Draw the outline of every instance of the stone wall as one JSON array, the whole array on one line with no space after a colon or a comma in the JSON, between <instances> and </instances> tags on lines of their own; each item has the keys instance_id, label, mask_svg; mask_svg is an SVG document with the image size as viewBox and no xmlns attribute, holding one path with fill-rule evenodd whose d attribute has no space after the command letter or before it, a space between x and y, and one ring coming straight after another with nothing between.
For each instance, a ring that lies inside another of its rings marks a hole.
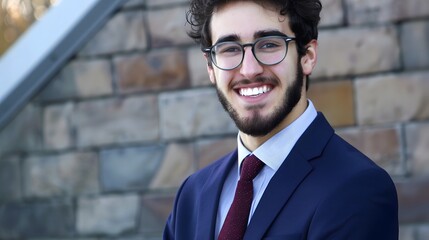
<instances>
[{"instance_id":1,"label":"stone wall","mask_svg":"<svg viewBox=\"0 0 429 240\"><path fill-rule=\"evenodd\" d=\"M205 68L205 62L198 48L185 34L185 22L186 0L130 0L28 104L0 133L0 239L159 239L177 188L186 176L234 148L237 130L218 102L215 91L210 85ZM339 134L367 154L390 173L397 186L400 203L401 240L429 240L429 127L429 0L322 0L324 7L321 25L319 61L311 83L309 93L317 108L324 112Z\"/></svg>"}]
</instances>

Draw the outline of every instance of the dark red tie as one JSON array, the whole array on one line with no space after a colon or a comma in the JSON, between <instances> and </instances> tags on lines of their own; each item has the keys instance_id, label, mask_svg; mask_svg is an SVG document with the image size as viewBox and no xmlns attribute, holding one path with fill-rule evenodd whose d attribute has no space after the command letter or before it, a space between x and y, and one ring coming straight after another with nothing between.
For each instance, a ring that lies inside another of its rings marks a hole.
<instances>
[{"instance_id":1,"label":"dark red tie","mask_svg":"<svg viewBox=\"0 0 429 240\"><path fill-rule=\"evenodd\" d=\"M233 201L227 215L224 223L222 227L219 235L218 240L242 240L247 227L249 216L251 206L253 197L253 180L258 174L265 164L254 155L250 155L243 160L240 178L238 182Z\"/></svg>"}]
</instances>

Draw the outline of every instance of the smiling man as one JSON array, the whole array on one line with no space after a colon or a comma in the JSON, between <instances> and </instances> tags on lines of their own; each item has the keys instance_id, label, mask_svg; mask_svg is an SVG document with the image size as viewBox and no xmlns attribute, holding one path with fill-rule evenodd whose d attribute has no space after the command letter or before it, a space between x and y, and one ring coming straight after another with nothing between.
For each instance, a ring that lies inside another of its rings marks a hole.
<instances>
[{"instance_id":1,"label":"smiling man","mask_svg":"<svg viewBox=\"0 0 429 240\"><path fill-rule=\"evenodd\" d=\"M210 80L215 86L221 103L238 127L237 149L190 176L182 185L176 197L175 204L164 231L164 239L354 239L359 240L378 239L389 240L398 238L397 196L393 182L387 173L364 155L336 135L322 113L318 113L307 95L309 76L317 63L317 27L322 6L319 0L267 0L261 1L191 0L191 7L187 16L193 30L188 34L201 44L202 51L207 60L207 69Z\"/></svg>"}]
</instances>

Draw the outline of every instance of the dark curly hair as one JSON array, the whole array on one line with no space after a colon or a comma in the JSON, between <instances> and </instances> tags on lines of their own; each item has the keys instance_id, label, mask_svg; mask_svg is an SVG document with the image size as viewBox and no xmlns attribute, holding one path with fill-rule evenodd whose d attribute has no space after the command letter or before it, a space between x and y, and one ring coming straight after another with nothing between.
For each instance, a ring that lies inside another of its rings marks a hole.
<instances>
[{"instance_id":1,"label":"dark curly hair","mask_svg":"<svg viewBox=\"0 0 429 240\"><path fill-rule=\"evenodd\" d=\"M318 35L318 28L317 28L320 18L320 13L322 6L320 0L252 0L253 2L265 6L267 5L276 7L279 11L280 15L288 15L290 27L295 34L299 57L305 54L306 50L305 46L313 39L317 39ZM210 28L211 16L216 9L223 5L233 1L245 1L243 0L190 0L190 8L186 15L187 21L190 25L191 29L188 33L188 35L200 44L202 49L212 46Z\"/></svg>"}]
</instances>

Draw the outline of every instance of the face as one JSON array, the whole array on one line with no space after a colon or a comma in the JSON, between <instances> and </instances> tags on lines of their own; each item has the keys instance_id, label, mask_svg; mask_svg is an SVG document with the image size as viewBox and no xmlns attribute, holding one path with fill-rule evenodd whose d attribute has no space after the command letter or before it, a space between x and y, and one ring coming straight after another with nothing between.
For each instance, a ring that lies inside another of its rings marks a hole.
<instances>
[{"instance_id":1,"label":"face","mask_svg":"<svg viewBox=\"0 0 429 240\"><path fill-rule=\"evenodd\" d=\"M246 47L243 61L241 65L235 69L227 71L219 69L213 65L208 67L210 79L215 84L220 101L235 122L240 131L251 136L265 136L281 125L286 125L300 115L296 116L295 112L303 112L306 106L306 97L303 83L304 74L309 74L315 64L309 64L305 57L298 59L295 41L290 41L286 58L276 65L268 66L260 64L255 58L250 47ZM276 10L267 9L250 1L236 1L225 5L215 11L212 17L211 26L212 42L216 43L226 39L240 42L241 44L250 43L263 36L273 33L281 33L291 37L295 37L294 33L290 30L287 18L278 14ZM304 101L305 104L297 104ZM296 109L299 105L302 109Z\"/></svg>"}]
</instances>

